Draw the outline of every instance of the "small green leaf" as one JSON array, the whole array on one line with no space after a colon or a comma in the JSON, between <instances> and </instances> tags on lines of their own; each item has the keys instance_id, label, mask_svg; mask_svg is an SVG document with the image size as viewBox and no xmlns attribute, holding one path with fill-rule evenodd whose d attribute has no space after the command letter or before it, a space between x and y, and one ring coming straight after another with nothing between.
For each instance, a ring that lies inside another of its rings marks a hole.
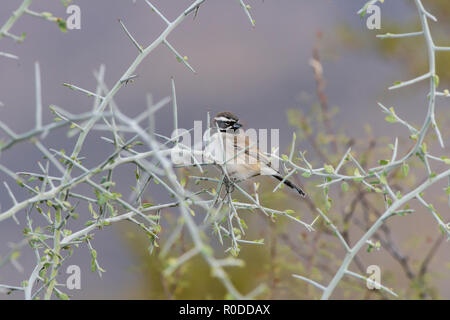
<instances>
[{"instance_id":1,"label":"small green leaf","mask_svg":"<svg viewBox=\"0 0 450 320\"><path fill-rule=\"evenodd\" d=\"M421 147L422 152L425 154L427 153L427 145L424 141Z\"/></svg>"},{"instance_id":2,"label":"small green leaf","mask_svg":"<svg viewBox=\"0 0 450 320\"><path fill-rule=\"evenodd\" d=\"M97 190L95 190L95 193L98 200L98 205L101 206L106 203L108 199L107 198L105 195L106 194L101 193Z\"/></svg>"},{"instance_id":3,"label":"small green leaf","mask_svg":"<svg viewBox=\"0 0 450 320\"><path fill-rule=\"evenodd\" d=\"M67 26L66 21L60 18L57 18L56 21L60 30L65 33L66 31L67 33Z\"/></svg>"},{"instance_id":4,"label":"small green leaf","mask_svg":"<svg viewBox=\"0 0 450 320\"><path fill-rule=\"evenodd\" d=\"M329 197L325 203L326 210L329 211L331 209L333 201L331 198L330 199Z\"/></svg>"},{"instance_id":5,"label":"small green leaf","mask_svg":"<svg viewBox=\"0 0 450 320\"><path fill-rule=\"evenodd\" d=\"M363 180L362 176L361 178L360 176L361 176L360 172L358 168L357 167L354 171L354 174L355 178L353 178L353 180L359 182Z\"/></svg>"},{"instance_id":6,"label":"small green leaf","mask_svg":"<svg viewBox=\"0 0 450 320\"><path fill-rule=\"evenodd\" d=\"M432 212L436 213L436 211L433 205L431 204L429 204L428 207Z\"/></svg>"},{"instance_id":7,"label":"small green leaf","mask_svg":"<svg viewBox=\"0 0 450 320\"><path fill-rule=\"evenodd\" d=\"M439 82L440 80L438 75L436 73L434 76L434 80L436 88L439 86Z\"/></svg>"},{"instance_id":8,"label":"small green leaf","mask_svg":"<svg viewBox=\"0 0 450 320\"><path fill-rule=\"evenodd\" d=\"M94 209L93 208L92 204L90 201L88 207L89 211L94 219L97 219L98 217L98 216Z\"/></svg>"},{"instance_id":9,"label":"small green leaf","mask_svg":"<svg viewBox=\"0 0 450 320\"><path fill-rule=\"evenodd\" d=\"M386 185L387 185L387 180L385 175L383 174L381 175L380 176L380 183Z\"/></svg>"},{"instance_id":10,"label":"small green leaf","mask_svg":"<svg viewBox=\"0 0 450 320\"><path fill-rule=\"evenodd\" d=\"M443 160L446 165L450 165L450 159L447 157L441 157L442 161Z\"/></svg>"},{"instance_id":11,"label":"small green leaf","mask_svg":"<svg viewBox=\"0 0 450 320\"><path fill-rule=\"evenodd\" d=\"M77 220L79 218L79 214L77 213L73 213L70 215L72 219L73 218L75 220Z\"/></svg>"},{"instance_id":12,"label":"small green leaf","mask_svg":"<svg viewBox=\"0 0 450 320\"><path fill-rule=\"evenodd\" d=\"M70 4L72 0L61 0L62 4L66 7Z\"/></svg>"},{"instance_id":13,"label":"small green leaf","mask_svg":"<svg viewBox=\"0 0 450 320\"><path fill-rule=\"evenodd\" d=\"M343 192L347 192L349 189L349 184L347 182L343 182L341 185L342 190Z\"/></svg>"},{"instance_id":14,"label":"small green leaf","mask_svg":"<svg viewBox=\"0 0 450 320\"><path fill-rule=\"evenodd\" d=\"M67 201L64 201L62 202L65 207L70 208L71 208L71 203Z\"/></svg>"},{"instance_id":15,"label":"small green leaf","mask_svg":"<svg viewBox=\"0 0 450 320\"><path fill-rule=\"evenodd\" d=\"M62 300L69 300L69 296L67 294L60 292L59 292L56 290L54 291L57 297Z\"/></svg>"},{"instance_id":16,"label":"small green leaf","mask_svg":"<svg viewBox=\"0 0 450 320\"><path fill-rule=\"evenodd\" d=\"M398 121L397 120L394 116L390 115L389 115L385 117L385 120L390 123L394 123Z\"/></svg>"},{"instance_id":17,"label":"small green leaf","mask_svg":"<svg viewBox=\"0 0 450 320\"><path fill-rule=\"evenodd\" d=\"M20 253L21 255L20 251L15 251L10 255L10 259L13 260L15 260L20 257Z\"/></svg>"},{"instance_id":18,"label":"small green leaf","mask_svg":"<svg viewBox=\"0 0 450 320\"><path fill-rule=\"evenodd\" d=\"M409 165L407 163L403 163L401 168L403 176L406 177L408 176L409 170Z\"/></svg>"},{"instance_id":19,"label":"small green leaf","mask_svg":"<svg viewBox=\"0 0 450 320\"><path fill-rule=\"evenodd\" d=\"M332 165L325 164L324 167L325 171L329 174L333 174L334 173L334 169Z\"/></svg>"},{"instance_id":20,"label":"small green leaf","mask_svg":"<svg viewBox=\"0 0 450 320\"><path fill-rule=\"evenodd\" d=\"M308 178L311 176L311 172L304 172L302 175L303 177Z\"/></svg>"}]
</instances>

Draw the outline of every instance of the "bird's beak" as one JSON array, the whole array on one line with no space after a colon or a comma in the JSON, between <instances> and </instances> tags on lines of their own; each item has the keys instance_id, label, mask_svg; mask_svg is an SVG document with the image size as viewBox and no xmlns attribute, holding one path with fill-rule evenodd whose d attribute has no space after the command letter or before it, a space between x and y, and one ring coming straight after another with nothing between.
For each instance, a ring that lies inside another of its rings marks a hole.
<instances>
[{"instance_id":1,"label":"bird's beak","mask_svg":"<svg viewBox=\"0 0 450 320\"><path fill-rule=\"evenodd\" d=\"M239 123L237 122L233 124L233 129L236 130L242 127L243 126Z\"/></svg>"}]
</instances>

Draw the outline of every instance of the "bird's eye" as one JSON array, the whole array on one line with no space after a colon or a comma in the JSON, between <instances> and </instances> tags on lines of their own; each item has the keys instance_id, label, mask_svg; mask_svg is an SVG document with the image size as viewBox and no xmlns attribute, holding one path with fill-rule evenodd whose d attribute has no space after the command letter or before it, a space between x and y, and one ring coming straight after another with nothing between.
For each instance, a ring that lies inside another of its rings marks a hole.
<instances>
[{"instance_id":1,"label":"bird's eye","mask_svg":"<svg viewBox=\"0 0 450 320\"><path fill-rule=\"evenodd\" d=\"M233 127L236 122L237 121L225 119L216 119L216 122L219 127L220 128L225 130L228 129L233 128Z\"/></svg>"}]
</instances>

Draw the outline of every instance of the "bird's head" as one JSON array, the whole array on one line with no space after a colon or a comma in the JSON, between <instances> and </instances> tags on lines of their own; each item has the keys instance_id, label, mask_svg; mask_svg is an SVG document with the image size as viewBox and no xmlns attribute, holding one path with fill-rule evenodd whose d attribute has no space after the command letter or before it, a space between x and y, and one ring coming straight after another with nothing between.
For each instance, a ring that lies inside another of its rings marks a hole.
<instances>
[{"instance_id":1,"label":"bird's head","mask_svg":"<svg viewBox=\"0 0 450 320\"><path fill-rule=\"evenodd\" d=\"M238 117L237 117L230 112L219 112L214 118L214 128L217 125L219 129L221 132L225 132L231 130L235 131L238 129L242 127L242 126L239 122L239 121Z\"/></svg>"}]
</instances>

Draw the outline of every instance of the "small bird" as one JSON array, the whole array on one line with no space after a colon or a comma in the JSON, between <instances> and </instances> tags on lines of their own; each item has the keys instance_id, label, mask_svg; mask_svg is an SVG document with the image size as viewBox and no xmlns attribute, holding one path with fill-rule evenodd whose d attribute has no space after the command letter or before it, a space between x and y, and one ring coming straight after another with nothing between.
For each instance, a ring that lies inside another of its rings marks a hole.
<instances>
[{"instance_id":1,"label":"small bird","mask_svg":"<svg viewBox=\"0 0 450 320\"><path fill-rule=\"evenodd\" d=\"M225 169L230 179L237 183L260 175L269 175L281 181L289 187L296 190L303 198L307 194L299 187L287 179L283 181L284 179L278 171L274 169L269 158L258 149L256 143L252 142L249 137L239 130L242 126L236 116L230 112L220 112L215 117L213 123L214 127L212 129L216 128L216 132L211 135L209 142L205 149L205 153L209 155L215 162L220 163L225 162Z\"/></svg>"}]
</instances>

